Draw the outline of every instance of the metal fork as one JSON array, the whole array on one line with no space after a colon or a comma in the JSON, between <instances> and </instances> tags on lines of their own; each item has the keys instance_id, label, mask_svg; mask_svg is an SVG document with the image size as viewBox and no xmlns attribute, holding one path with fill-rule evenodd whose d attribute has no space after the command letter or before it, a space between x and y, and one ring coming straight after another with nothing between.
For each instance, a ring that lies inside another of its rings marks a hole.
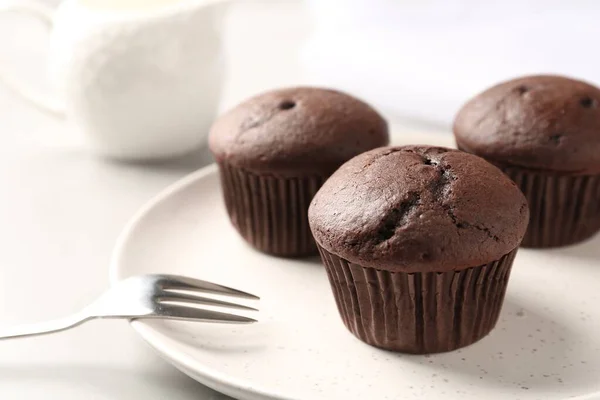
<instances>
[{"instance_id":1,"label":"metal fork","mask_svg":"<svg viewBox=\"0 0 600 400\"><path fill-rule=\"evenodd\" d=\"M0 330L0 340L7 339L40 335L67 330L92 319L102 318L121 319L143 319L148 318L229 323L250 323L258 321L248 317L197 307L198 305L224 307L232 309L258 311L257 309L243 305L201 296L200 293L210 293L255 300L259 300L257 296L227 287L204 281L183 276L167 275L143 275L129 278L119 282L90 305L79 312L65 318L46 322L18 326Z\"/></svg>"}]
</instances>

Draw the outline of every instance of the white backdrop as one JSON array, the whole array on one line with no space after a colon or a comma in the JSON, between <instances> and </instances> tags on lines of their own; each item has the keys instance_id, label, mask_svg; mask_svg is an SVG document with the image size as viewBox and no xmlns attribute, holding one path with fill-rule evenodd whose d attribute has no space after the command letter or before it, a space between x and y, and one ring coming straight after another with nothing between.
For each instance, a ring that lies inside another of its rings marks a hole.
<instances>
[{"instance_id":1,"label":"white backdrop","mask_svg":"<svg viewBox=\"0 0 600 400\"><path fill-rule=\"evenodd\" d=\"M500 2L468 0L308 0L316 21L316 29L303 54L304 65L310 71L313 82L325 83L351 91L364 97L389 111L448 125L458 107L471 95L500 80L528 73L561 73L600 83L600 57L596 49L600 32L600 2L593 0L507 0Z\"/></svg>"}]
</instances>

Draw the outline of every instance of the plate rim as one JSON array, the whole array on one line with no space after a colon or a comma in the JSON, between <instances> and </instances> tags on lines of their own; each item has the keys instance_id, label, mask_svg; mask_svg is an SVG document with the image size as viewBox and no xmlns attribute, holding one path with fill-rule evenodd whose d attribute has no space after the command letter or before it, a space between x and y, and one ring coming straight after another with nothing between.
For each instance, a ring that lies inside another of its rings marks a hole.
<instances>
[{"instance_id":1,"label":"plate rim","mask_svg":"<svg viewBox=\"0 0 600 400\"><path fill-rule=\"evenodd\" d=\"M165 360L187 375L194 371L192 378L214 390L230 396L249 395L257 395L264 399L283 400L299 400L280 393L262 389L254 386L249 382L234 378L210 368L206 368L202 363L198 363L193 357L181 352L173 352L160 336L165 336L143 321L129 320L129 323L136 333ZM128 221L117 238L109 262L109 283L111 287L121 280L120 275L120 256L127 245L132 233L138 225L156 206L165 201L175 193L198 181L218 173L218 167L216 163L212 163L181 178L168 186L144 203Z\"/></svg>"}]
</instances>

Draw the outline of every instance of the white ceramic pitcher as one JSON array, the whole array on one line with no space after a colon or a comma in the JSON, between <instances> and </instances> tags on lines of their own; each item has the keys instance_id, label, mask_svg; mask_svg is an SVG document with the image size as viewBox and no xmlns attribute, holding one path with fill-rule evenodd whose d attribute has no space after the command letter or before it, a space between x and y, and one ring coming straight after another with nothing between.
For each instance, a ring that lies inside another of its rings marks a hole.
<instances>
[{"instance_id":1,"label":"white ceramic pitcher","mask_svg":"<svg viewBox=\"0 0 600 400\"><path fill-rule=\"evenodd\" d=\"M217 110L224 76L224 68L220 29L225 3L219 0L65 0L54 13L41 3L17 3L3 7L3 11L25 12L42 20L52 27L50 40L49 65L50 78L57 90L57 99L51 101L6 76L1 77L25 98L41 108L58 115L65 115L87 138L92 148L102 155L122 159L150 159L170 157L190 151L204 143L208 130Z\"/></svg>"}]
</instances>

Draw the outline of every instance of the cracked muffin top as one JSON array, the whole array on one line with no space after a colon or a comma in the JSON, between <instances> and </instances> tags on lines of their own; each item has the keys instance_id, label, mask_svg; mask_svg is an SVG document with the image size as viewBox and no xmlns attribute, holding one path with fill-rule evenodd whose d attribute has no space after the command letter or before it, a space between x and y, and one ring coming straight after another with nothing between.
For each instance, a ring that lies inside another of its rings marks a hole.
<instances>
[{"instance_id":1,"label":"cracked muffin top","mask_svg":"<svg viewBox=\"0 0 600 400\"><path fill-rule=\"evenodd\" d=\"M242 103L219 118L212 127L209 138L209 146L218 162L226 162L249 171L287 176L324 175L328 176L347 160L365 151L389 144L387 122L372 108L364 102L343 93L327 89L300 87L273 91L256 96Z\"/></svg>"},{"instance_id":2,"label":"cracked muffin top","mask_svg":"<svg viewBox=\"0 0 600 400\"><path fill-rule=\"evenodd\" d=\"M459 148L487 159L495 163L520 167L581 174L600 173L600 89L585 82L558 76L545 75L524 77L499 84L478 95L464 105L457 115L454 125L455 136Z\"/></svg>"},{"instance_id":3,"label":"cracked muffin top","mask_svg":"<svg viewBox=\"0 0 600 400\"><path fill-rule=\"evenodd\" d=\"M347 162L328 179L313 199L309 209L309 223L316 242L326 250L356 264L383 270L409 272L445 272L483 265L499 259L519 246L527 228L529 213L525 197L514 183L496 167L476 156L456 150L426 146L381 147L360 155Z\"/></svg>"}]
</instances>

